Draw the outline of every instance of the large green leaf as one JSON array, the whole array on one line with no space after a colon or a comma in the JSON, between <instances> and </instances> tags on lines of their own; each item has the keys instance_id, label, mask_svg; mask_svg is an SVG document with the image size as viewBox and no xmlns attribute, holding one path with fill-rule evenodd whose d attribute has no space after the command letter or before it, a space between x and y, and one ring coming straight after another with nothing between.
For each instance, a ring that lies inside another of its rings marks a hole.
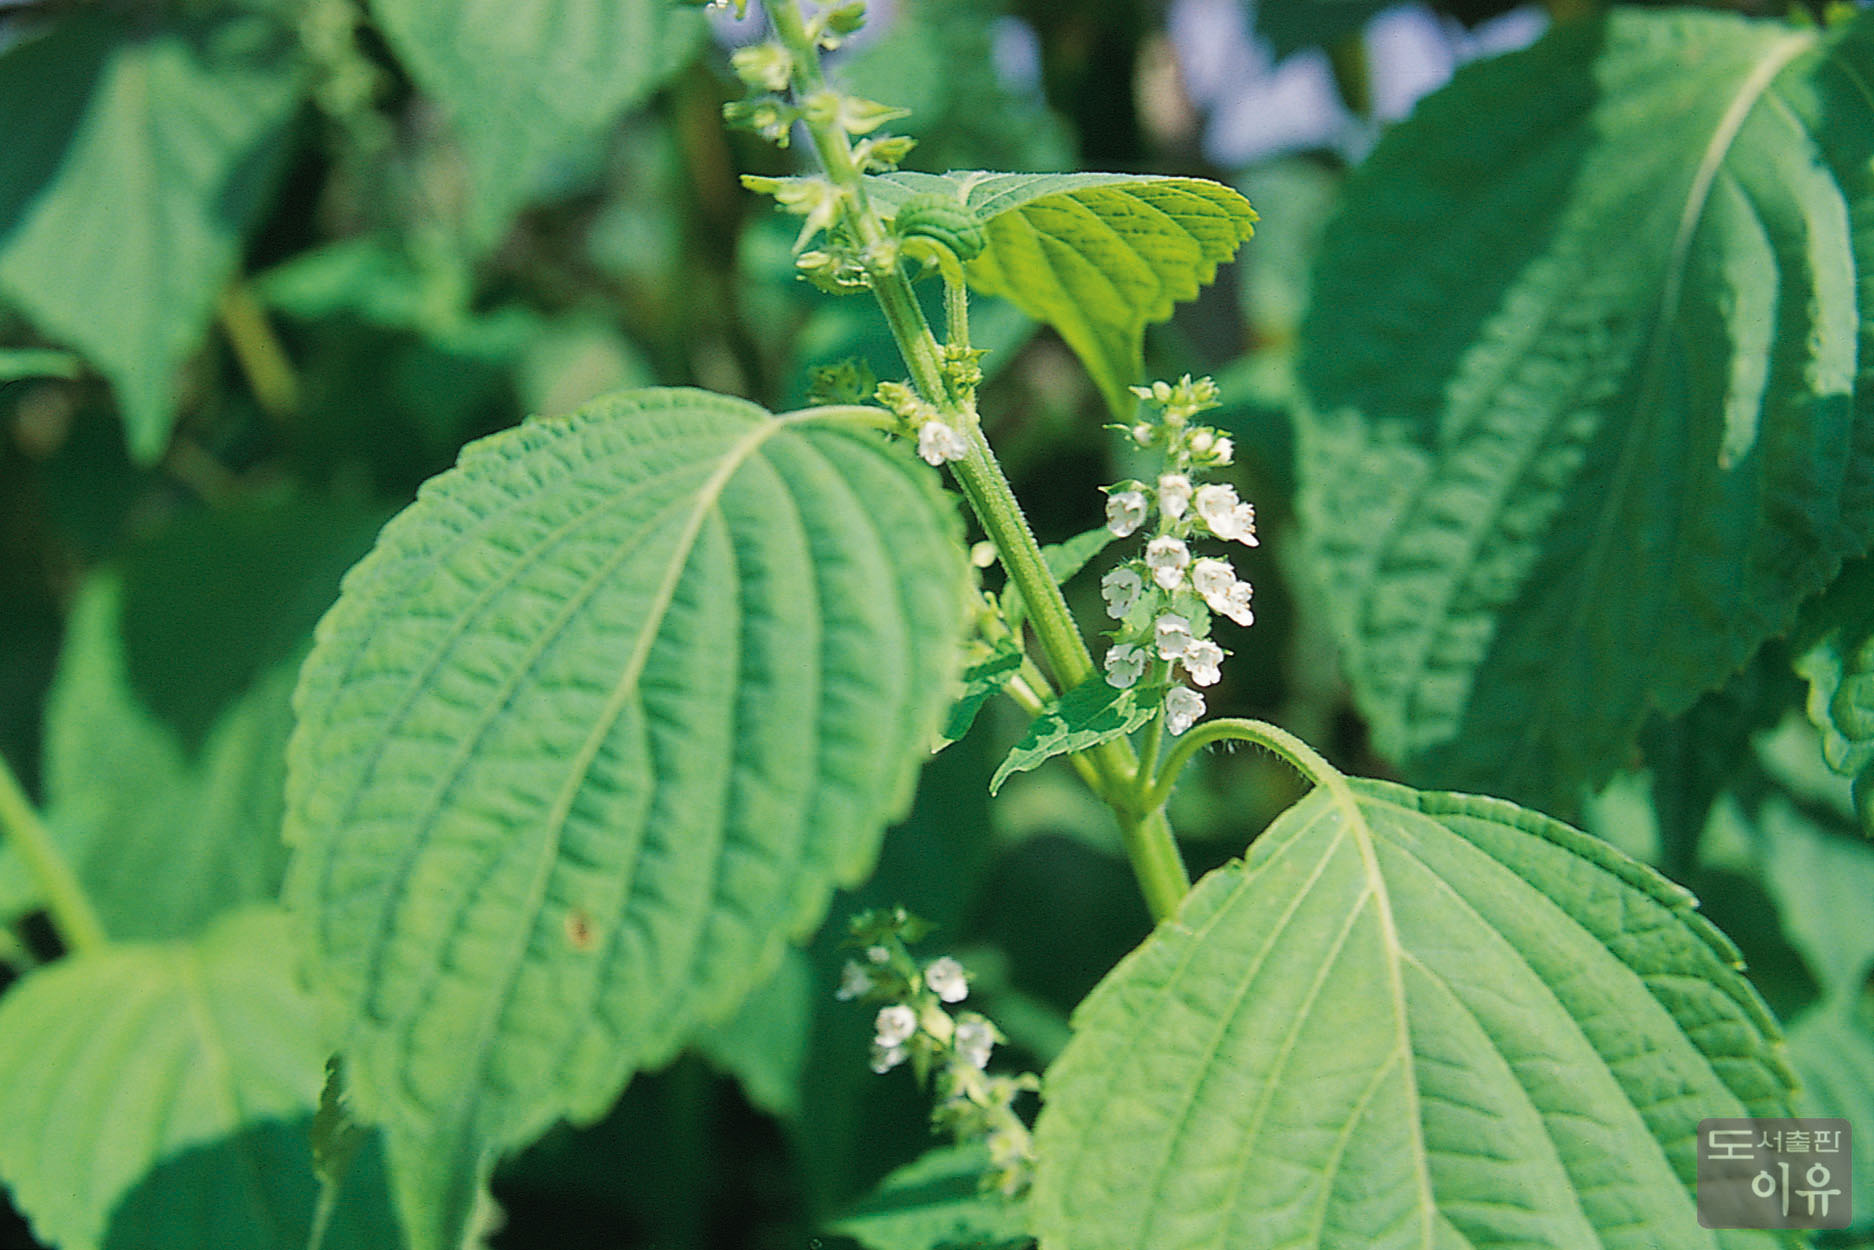
<instances>
[{"instance_id":1,"label":"large green leaf","mask_svg":"<svg viewBox=\"0 0 1874 1250\"><path fill-rule=\"evenodd\" d=\"M291 728L290 697L296 665L277 665L227 708L195 754L136 697L127 675L120 627L121 581L115 573L98 573L86 583L72 611L47 707L44 773L47 823L114 938L155 939L187 935L232 906L276 898L287 857L280 842L286 745ZM0 912L14 916L39 902L36 883L13 847L0 845Z\"/></svg>"},{"instance_id":2,"label":"large green leaf","mask_svg":"<svg viewBox=\"0 0 1874 1250\"><path fill-rule=\"evenodd\" d=\"M1346 792L1314 791L1255 841L1247 860L1218 869L1076 1011L1074 1039L1046 1077L1034 1214L1043 1247L1250 1250L1259 1247L1745 1246L1769 1236L1702 1230L1692 1204L1697 1121L1704 1116L1786 1114L1789 1078L1769 1015L1734 965L1735 949L1694 911L1691 896L1595 838L1501 801L1356 780Z\"/></svg>"},{"instance_id":3,"label":"large green leaf","mask_svg":"<svg viewBox=\"0 0 1874 1250\"><path fill-rule=\"evenodd\" d=\"M472 231L484 238L496 232L513 210L538 191L557 163L575 161L618 117L686 64L705 31L699 14L670 0L372 0L371 7L389 42L418 84L449 109L476 186L467 214Z\"/></svg>"},{"instance_id":4,"label":"large green leaf","mask_svg":"<svg viewBox=\"0 0 1874 1250\"><path fill-rule=\"evenodd\" d=\"M0 145L0 294L48 336L78 350L110 380L122 405L130 450L139 461L152 461L164 450L176 412L173 371L200 341L219 289L236 263L243 234L263 205L301 94L302 79L290 37L262 18L239 16L157 25L133 16L81 11L0 53L0 117L7 118L8 140Z\"/></svg>"},{"instance_id":5,"label":"large green leaf","mask_svg":"<svg viewBox=\"0 0 1874 1250\"><path fill-rule=\"evenodd\" d=\"M65 1250L143 1250L158 1246L213 1246L220 1250L301 1250L306 1246L318 1187L312 1168L309 1128L318 1097L323 1059L311 997L298 984L287 919L274 907L234 913L192 941L116 946L75 955L30 975L0 1000L0 1173L38 1237ZM389 1250L397 1242L373 1149L355 1168L354 1193L341 1201L325 1246Z\"/></svg>"},{"instance_id":6,"label":"large green leaf","mask_svg":"<svg viewBox=\"0 0 1874 1250\"><path fill-rule=\"evenodd\" d=\"M746 402L695 390L630 391L478 442L386 529L376 550L351 573L304 669L289 767L290 900L305 915L317 983L363 1117L386 1123L404 1211L418 1247L453 1246L493 1152L530 1138L561 1114L590 1119L605 1110L633 1070L668 1055L773 969L785 937L813 927L833 886L867 871L886 821L904 812L954 679L967 582L959 526L929 471L833 409L774 416Z\"/></svg>"},{"instance_id":7,"label":"large green leaf","mask_svg":"<svg viewBox=\"0 0 1874 1250\"><path fill-rule=\"evenodd\" d=\"M966 265L969 283L1052 325L1080 357L1115 414L1127 418L1136 406L1126 387L1142 381L1144 326L1170 317L1175 303L1193 298L1252 233L1256 215L1238 191L1203 179L1121 174L1014 174L977 172L942 175L898 173L875 176L867 182L883 205L893 209L915 194L947 194L974 212L985 227L986 249Z\"/></svg>"},{"instance_id":8,"label":"large green leaf","mask_svg":"<svg viewBox=\"0 0 1874 1250\"><path fill-rule=\"evenodd\" d=\"M1313 409L1301 428L1302 514L1346 649L1348 672L1380 745L1424 783L1485 790L1564 810L1623 761L1647 713L1675 714L1721 683L1874 536L1874 108L1874 18L1822 33L1707 13L1615 8L1603 18L1559 24L1531 49L1467 68L1386 138L1348 188L1343 215L1327 231L1299 368Z\"/></svg>"}]
</instances>

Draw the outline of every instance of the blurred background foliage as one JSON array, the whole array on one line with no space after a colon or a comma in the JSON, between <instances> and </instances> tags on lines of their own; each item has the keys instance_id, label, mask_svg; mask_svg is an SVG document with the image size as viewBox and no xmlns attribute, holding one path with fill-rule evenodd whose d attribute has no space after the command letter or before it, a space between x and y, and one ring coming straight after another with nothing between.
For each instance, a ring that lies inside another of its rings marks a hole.
<instances>
[{"instance_id":1,"label":"blurred background foliage","mask_svg":"<svg viewBox=\"0 0 1874 1250\"><path fill-rule=\"evenodd\" d=\"M811 366L858 356L883 379L901 374L870 301L822 296L793 275L792 225L739 187L740 172L789 173L788 156L721 126L729 51L758 25L661 9L619 64L527 63L543 45L517 16L511 70L536 80L539 109L520 117L483 98L481 72L451 59L418 0L205 0L107 5L0 3L0 749L41 805L117 938L182 936L279 886L278 785L293 668L340 577L385 519L473 438L627 385L703 385L783 410L804 400ZM1398 7L1372 0L876 0L872 22L834 62L849 90L911 109L912 169L1121 170L1216 177L1245 191L1263 219L1238 263L1146 340L1151 376L1214 373L1265 543L1247 562L1259 609L1210 704L1287 725L1350 771L1387 776L1343 687L1329 634L1292 549L1294 358L1314 248L1346 177L1384 129L1463 61L1527 42L1590 0L1520 8L1490 0ZM997 706L928 769L914 816L889 835L880 869L769 987L668 1070L638 1079L599 1126L558 1130L502 1170L500 1247L838 1247L824 1222L927 1145L926 1104L907 1075L867 1072L865 1013L833 1000L842 918L863 905L908 905L975 971L981 1005L1012 1037L1012 1060L1040 1068L1064 1042L1069 1009L1149 928L1108 817L1063 767L1016 777L992 809L984 782L1022 726L1012 706ZM1874 1080L1861 994L1874 949L1830 918L1874 895L1874 873L1845 782L1823 767L1783 653L1645 738L1645 759L1578 812L1585 824L1689 883L1743 950L1818 1089L1865 1103ZM993 348L981 409L1044 542L1099 524L1102 485L1134 471L1091 385L1061 341L1005 306L979 300L977 344ZM1196 873L1230 858L1299 792L1293 776L1259 752L1207 755L1175 796L1173 815ZM0 853L0 890L15 972L57 953L22 866ZM1096 568L1068 586L1086 620L1100 620ZM0 1245L29 1245L16 1221Z\"/></svg>"}]
</instances>

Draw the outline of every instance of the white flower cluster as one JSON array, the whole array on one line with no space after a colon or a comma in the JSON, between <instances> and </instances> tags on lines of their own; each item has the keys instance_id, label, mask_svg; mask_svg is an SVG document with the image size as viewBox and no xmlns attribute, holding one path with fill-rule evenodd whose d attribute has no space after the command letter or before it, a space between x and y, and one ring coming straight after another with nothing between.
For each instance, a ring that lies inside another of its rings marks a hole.
<instances>
[{"instance_id":1,"label":"white flower cluster","mask_svg":"<svg viewBox=\"0 0 1874 1250\"><path fill-rule=\"evenodd\" d=\"M1127 538L1152 525L1142 556L1116 566L1101 581L1108 615L1121 623L1103 662L1108 683L1123 690L1144 681L1170 683L1164 697L1165 726L1173 735L1185 732L1206 710L1198 688L1217 683L1225 651L1208 637L1211 614L1225 616L1243 627L1253 623L1252 590L1225 558L1192 555L1191 542L1203 536L1257 547L1254 509L1227 483L1201 483L1202 472L1232 463L1232 440L1209 427L1191 424L1191 417L1217 405L1217 389L1208 377L1194 381L1187 376L1174 385L1162 381L1133 391L1160 409L1157 418L1133 426L1130 433L1141 446L1162 449L1162 469L1153 483L1123 482L1108 490L1107 527L1116 537Z\"/></svg>"},{"instance_id":2,"label":"white flower cluster","mask_svg":"<svg viewBox=\"0 0 1874 1250\"><path fill-rule=\"evenodd\" d=\"M900 907L857 915L851 922L852 941L863 948L862 956L844 964L837 998L881 1003L874 1017L870 1067L880 1075L909 1061L921 1080L932 1078L938 1098L932 1117L959 1141L981 1140L988 1148L992 1168L986 1182L1012 1196L1026 1187L1034 1162L1032 1137L1013 1105L1020 1093L1039 1089L1033 1074L989 1074L986 1069L995 1047L1004 1038L988 1018L976 1012L948 1010L970 996L969 977L961 962L948 955L920 963L905 946L926 928Z\"/></svg>"}]
</instances>

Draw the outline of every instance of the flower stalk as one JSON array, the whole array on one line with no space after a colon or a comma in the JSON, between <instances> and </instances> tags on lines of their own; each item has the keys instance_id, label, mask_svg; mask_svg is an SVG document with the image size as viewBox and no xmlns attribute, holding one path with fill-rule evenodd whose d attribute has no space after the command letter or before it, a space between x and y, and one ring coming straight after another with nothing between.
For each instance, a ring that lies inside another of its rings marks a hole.
<instances>
[{"instance_id":1,"label":"flower stalk","mask_svg":"<svg viewBox=\"0 0 1874 1250\"><path fill-rule=\"evenodd\" d=\"M905 151L909 145L868 138L856 150L852 135L868 131L890 113L861 101L843 101L827 84L819 56L829 28L850 6L833 9L808 21L794 0L768 0L765 6L785 68L775 68L773 55L761 59L760 73L748 81L757 89L784 82L793 102L787 108L805 130L824 175L824 185L786 205L808 217L802 246L820 229L836 225L846 233L846 246L878 303L906 365L916 401L898 405L906 418L944 424L937 437L919 436L925 458L945 462L992 543L1009 579L1022 593L1042 657L1057 689L1067 691L1097 676L1098 670L1010 485L984 435L967 372L950 364L970 357L966 333L954 324L967 314L959 292L946 292L952 352L938 342L906 275L899 242L870 201L863 179L866 166L890 167L872 152ZM1074 763L1097 795L1115 810L1138 883L1154 919L1169 918L1191 884L1163 809L1148 802L1154 779L1128 741L1118 738L1079 754ZM813 262L826 274L841 272L835 259L813 254Z\"/></svg>"}]
</instances>

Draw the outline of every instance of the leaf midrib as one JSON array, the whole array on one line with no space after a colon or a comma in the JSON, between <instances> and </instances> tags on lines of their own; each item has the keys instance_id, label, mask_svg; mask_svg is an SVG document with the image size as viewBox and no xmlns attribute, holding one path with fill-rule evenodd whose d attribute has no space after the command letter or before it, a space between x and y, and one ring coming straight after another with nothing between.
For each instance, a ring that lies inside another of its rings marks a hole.
<instances>
[{"instance_id":1,"label":"leaf midrib","mask_svg":"<svg viewBox=\"0 0 1874 1250\"><path fill-rule=\"evenodd\" d=\"M1790 32L1741 82L1708 140L1688 191L1671 251L1650 340L1644 354L1638 396L1607 493L1609 504L1598 510L1594 534L1584 554L1580 584L1584 587L1601 586L1612 554L1617 520L1630 496L1643 448L1651 448L1659 409L1658 394L1666 374L1665 359L1681 295L1692 242L1705 214L1711 187L1746 120L1777 77L1797 56L1815 46L1815 36L1808 32ZM1519 742L1509 755L1520 765L1538 752L1547 726L1553 724L1567 683L1547 681L1536 688L1543 712L1523 718ZM1568 641L1568 651L1579 653L1597 604L1593 595L1577 595L1562 634ZM1626 714L1628 724L1643 714L1647 696L1643 693L1640 708Z\"/></svg>"},{"instance_id":2,"label":"leaf midrib","mask_svg":"<svg viewBox=\"0 0 1874 1250\"><path fill-rule=\"evenodd\" d=\"M474 1031L474 1071L461 1090L452 1117L459 1133L469 1125L478 1101L476 1094L493 1048L491 1042L526 964L526 952L556 865L567 818L586 775L619 716L635 692L663 620L688 565L689 554L730 479L761 446L786 427L787 417L759 421L727 450L720 465L703 484L672 548L670 560L618 679L574 760L544 824L537 866L520 913L527 923L516 926L500 991L483 995L484 1012Z\"/></svg>"}]
</instances>

